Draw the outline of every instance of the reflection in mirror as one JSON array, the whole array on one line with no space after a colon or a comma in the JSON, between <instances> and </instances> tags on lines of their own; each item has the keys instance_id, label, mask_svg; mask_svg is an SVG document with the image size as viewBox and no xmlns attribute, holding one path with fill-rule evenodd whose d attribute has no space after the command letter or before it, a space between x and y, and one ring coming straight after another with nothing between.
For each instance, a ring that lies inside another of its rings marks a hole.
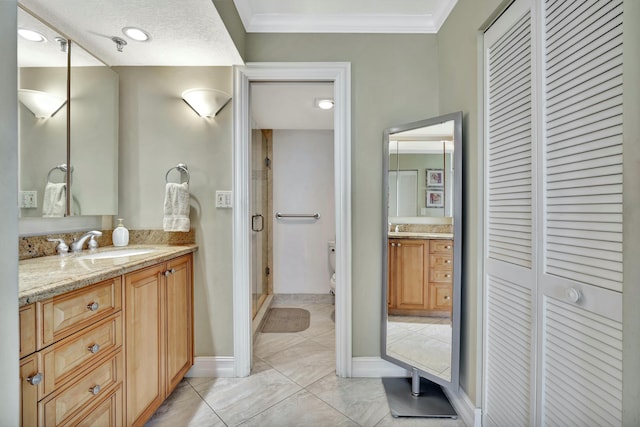
<instances>
[{"instance_id":1,"label":"reflection in mirror","mask_svg":"<svg viewBox=\"0 0 640 427\"><path fill-rule=\"evenodd\" d=\"M118 179L117 147L118 135L118 77L116 73L78 45L71 41L70 80L70 163L73 168L71 188L70 215L116 215L118 207L117 201Z\"/></svg>"},{"instance_id":2,"label":"reflection in mirror","mask_svg":"<svg viewBox=\"0 0 640 427\"><path fill-rule=\"evenodd\" d=\"M28 93L38 98L32 101L39 104L44 93L66 101L67 94L67 63L66 40L42 22L25 11L18 8L18 23L19 33L18 42L19 134L20 213L22 217L62 217L66 214L67 109L60 105L50 117L36 117L35 111L37 107L24 98L25 93L19 90L37 91ZM42 36L39 41L27 33L25 39L23 30L30 30ZM50 114L37 114L41 116Z\"/></svg>"},{"instance_id":3,"label":"reflection in mirror","mask_svg":"<svg viewBox=\"0 0 640 427\"><path fill-rule=\"evenodd\" d=\"M382 357L413 372L412 391L418 393L422 381L432 382L456 390L458 381L460 306L461 209L462 163L461 149L462 113L454 113L387 129L384 140L384 190L386 194L383 210L383 273L384 277L382 329ZM388 397L391 384L388 380L385 384Z\"/></svg>"}]
</instances>

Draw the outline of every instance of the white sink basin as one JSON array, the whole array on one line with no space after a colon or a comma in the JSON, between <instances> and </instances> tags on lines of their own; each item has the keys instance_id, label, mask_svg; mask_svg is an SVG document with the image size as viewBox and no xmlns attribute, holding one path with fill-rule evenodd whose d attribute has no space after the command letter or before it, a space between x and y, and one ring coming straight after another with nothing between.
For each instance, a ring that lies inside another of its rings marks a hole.
<instances>
[{"instance_id":1,"label":"white sink basin","mask_svg":"<svg viewBox=\"0 0 640 427\"><path fill-rule=\"evenodd\" d=\"M82 260L89 259L87 260L104 259L117 258L131 256L146 254L151 253L155 251L154 249L116 249L107 251L84 255L77 258Z\"/></svg>"}]
</instances>

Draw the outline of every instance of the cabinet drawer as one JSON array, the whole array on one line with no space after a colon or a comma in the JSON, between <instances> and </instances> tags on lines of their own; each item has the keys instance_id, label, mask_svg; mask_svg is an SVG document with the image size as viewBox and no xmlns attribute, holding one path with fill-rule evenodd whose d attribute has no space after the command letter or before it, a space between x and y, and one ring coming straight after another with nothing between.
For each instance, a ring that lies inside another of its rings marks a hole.
<instances>
[{"instance_id":1,"label":"cabinet drawer","mask_svg":"<svg viewBox=\"0 0 640 427\"><path fill-rule=\"evenodd\" d=\"M70 292L41 303L43 328L42 347L46 346L68 336L82 328L121 309L122 299L122 291L121 278L117 277L85 288Z\"/></svg>"},{"instance_id":2,"label":"cabinet drawer","mask_svg":"<svg viewBox=\"0 0 640 427\"><path fill-rule=\"evenodd\" d=\"M94 406L92 406L75 418L64 424L65 427L69 426L80 427L118 427L124 425L123 413L123 399L122 386L119 386L107 396L103 397L103 401Z\"/></svg>"},{"instance_id":3,"label":"cabinet drawer","mask_svg":"<svg viewBox=\"0 0 640 427\"><path fill-rule=\"evenodd\" d=\"M453 276L453 272L449 270L445 270L431 269L429 272L429 282L439 282L452 283Z\"/></svg>"},{"instance_id":4,"label":"cabinet drawer","mask_svg":"<svg viewBox=\"0 0 640 427\"><path fill-rule=\"evenodd\" d=\"M85 408L101 400L103 395L110 392L121 383L123 376L123 359L122 352L118 352L111 358L106 360L91 371L83 375L67 387L40 402L39 406L46 426L57 426L67 422L71 417L76 416Z\"/></svg>"},{"instance_id":5,"label":"cabinet drawer","mask_svg":"<svg viewBox=\"0 0 640 427\"><path fill-rule=\"evenodd\" d=\"M20 360L20 390L21 394L20 425L24 427L38 426L38 401L40 396L41 382L42 374L41 374L39 354L35 353Z\"/></svg>"},{"instance_id":6,"label":"cabinet drawer","mask_svg":"<svg viewBox=\"0 0 640 427\"><path fill-rule=\"evenodd\" d=\"M432 239L430 242L430 253L439 252L448 253L452 253L453 249L453 240L447 240Z\"/></svg>"},{"instance_id":7,"label":"cabinet drawer","mask_svg":"<svg viewBox=\"0 0 640 427\"><path fill-rule=\"evenodd\" d=\"M444 253L430 254L430 263L429 265L431 269L444 270L453 271L453 255L449 253L450 254Z\"/></svg>"},{"instance_id":8,"label":"cabinet drawer","mask_svg":"<svg viewBox=\"0 0 640 427\"><path fill-rule=\"evenodd\" d=\"M37 322L37 311L36 304L34 303L29 305L21 307L19 311L20 339L20 356L21 358L36 351L37 347L37 333L38 329Z\"/></svg>"},{"instance_id":9,"label":"cabinet drawer","mask_svg":"<svg viewBox=\"0 0 640 427\"><path fill-rule=\"evenodd\" d=\"M107 318L43 350L42 355L44 370L44 396L48 395L63 384L68 379L78 377L79 372L86 369L109 353L119 348L122 344L122 316L120 312Z\"/></svg>"},{"instance_id":10,"label":"cabinet drawer","mask_svg":"<svg viewBox=\"0 0 640 427\"><path fill-rule=\"evenodd\" d=\"M452 305L452 292L451 285L440 283L430 283L429 287L430 299L430 308L433 310L450 310Z\"/></svg>"}]
</instances>

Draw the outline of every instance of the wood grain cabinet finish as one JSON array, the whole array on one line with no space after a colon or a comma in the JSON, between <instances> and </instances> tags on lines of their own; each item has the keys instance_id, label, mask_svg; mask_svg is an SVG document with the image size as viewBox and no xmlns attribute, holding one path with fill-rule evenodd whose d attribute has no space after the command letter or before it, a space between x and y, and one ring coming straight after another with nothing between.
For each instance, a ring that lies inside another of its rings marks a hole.
<instances>
[{"instance_id":1,"label":"wood grain cabinet finish","mask_svg":"<svg viewBox=\"0 0 640 427\"><path fill-rule=\"evenodd\" d=\"M452 305L453 261L453 244L452 240L426 239L389 239L388 292L388 310L390 314L409 315L433 315L444 316L449 315Z\"/></svg>"},{"instance_id":2,"label":"wood grain cabinet finish","mask_svg":"<svg viewBox=\"0 0 640 427\"><path fill-rule=\"evenodd\" d=\"M189 254L145 268L20 308L21 427L143 425L182 379L193 363L193 255Z\"/></svg>"},{"instance_id":3,"label":"wood grain cabinet finish","mask_svg":"<svg viewBox=\"0 0 640 427\"><path fill-rule=\"evenodd\" d=\"M127 354L126 409L127 425L137 426L145 423L180 381L193 364L193 320L192 279L192 255L186 255L164 263L125 275L125 315L127 320L125 329Z\"/></svg>"}]
</instances>

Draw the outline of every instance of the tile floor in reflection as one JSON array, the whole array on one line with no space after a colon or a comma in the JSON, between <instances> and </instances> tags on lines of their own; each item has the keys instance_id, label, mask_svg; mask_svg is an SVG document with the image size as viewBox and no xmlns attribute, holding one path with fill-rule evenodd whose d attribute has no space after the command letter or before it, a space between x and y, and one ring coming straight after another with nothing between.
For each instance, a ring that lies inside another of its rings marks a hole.
<instances>
[{"instance_id":1,"label":"tile floor in reflection","mask_svg":"<svg viewBox=\"0 0 640 427\"><path fill-rule=\"evenodd\" d=\"M353 426L386 426L464 427L462 420L446 420L393 418L390 413L381 379L357 378L338 378L335 374L335 351L334 324L331 318L335 307L331 304L281 304L273 306L299 307L311 311L310 326L307 330L297 333L277 333L259 334L254 345L254 361L252 374L245 378L185 378L146 424L150 427L163 426L171 427L190 426L237 426L282 427L295 426L314 427Z\"/></svg>"}]
</instances>

